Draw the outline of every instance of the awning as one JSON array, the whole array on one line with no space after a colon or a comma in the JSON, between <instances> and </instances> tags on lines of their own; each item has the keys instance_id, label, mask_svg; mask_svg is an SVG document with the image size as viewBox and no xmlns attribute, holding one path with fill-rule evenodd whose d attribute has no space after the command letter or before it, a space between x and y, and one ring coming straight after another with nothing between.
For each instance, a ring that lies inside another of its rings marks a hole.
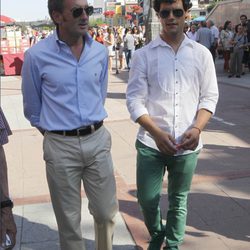
<instances>
[{"instance_id":1,"label":"awning","mask_svg":"<svg viewBox=\"0 0 250 250\"><path fill-rule=\"evenodd\" d=\"M206 16L200 16L195 18L191 21L198 21L196 22L206 21Z\"/></svg>"},{"instance_id":2,"label":"awning","mask_svg":"<svg viewBox=\"0 0 250 250\"><path fill-rule=\"evenodd\" d=\"M15 19L12 18L7 16L1 15L0 16L0 20L1 24L6 24L15 23L16 22Z\"/></svg>"}]
</instances>

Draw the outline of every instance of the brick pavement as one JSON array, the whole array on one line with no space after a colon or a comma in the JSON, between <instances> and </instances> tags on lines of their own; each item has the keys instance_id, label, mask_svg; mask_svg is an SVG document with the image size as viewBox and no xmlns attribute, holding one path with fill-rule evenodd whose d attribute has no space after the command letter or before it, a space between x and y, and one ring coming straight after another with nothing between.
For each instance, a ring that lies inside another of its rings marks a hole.
<instances>
[{"instance_id":1,"label":"brick pavement","mask_svg":"<svg viewBox=\"0 0 250 250\"><path fill-rule=\"evenodd\" d=\"M185 240L180 250L212 249L219 250L249 250L250 240L250 197L249 193L250 179L249 137L244 141L233 137L226 131L222 134L207 128L202 134L205 147L201 154L197 172L194 178L188 206L189 210ZM22 115L22 99L20 91L20 77L13 76L1 78L1 103L14 133L10 138L10 142L5 148L8 161L10 186L11 193L16 205L14 211L18 227L18 242L15 249L58 249L58 241L57 230L51 206L45 177L44 164L42 158L42 137L35 129L31 127ZM114 250L133 250L136 244L138 249L146 249L149 237L142 219L135 196L135 160L136 154L134 146L135 136L138 128L136 124L131 122L125 104L125 97L126 83L128 75L127 71L122 71L117 74L111 74L106 105L109 117L104 123L111 133L113 141L112 151L116 173L120 210L114 242ZM250 79L250 73L239 79L229 79L220 72L221 65L218 61L217 66L218 78L221 84L227 84L236 85L249 91ZM92 221L91 216L86 216L83 226L88 249L94 249ZM241 156L240 164L234 159L235 149L239 147ZM167 203L166 188L164 187L162 204ZM83 210L86 215L87 202L83 193ZM163 214L167 214L163 206ZM220 150L213 150L216 146ZM218 163L214 167L214 162ZM234 168L238 164L237 170Z\"/></svg>"}]
</instances>

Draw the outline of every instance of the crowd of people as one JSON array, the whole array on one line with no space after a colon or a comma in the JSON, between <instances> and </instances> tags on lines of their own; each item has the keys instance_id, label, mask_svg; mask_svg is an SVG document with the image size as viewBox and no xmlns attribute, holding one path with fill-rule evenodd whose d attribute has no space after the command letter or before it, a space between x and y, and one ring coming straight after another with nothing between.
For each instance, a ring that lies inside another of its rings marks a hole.
<instances>
[{"instance_id":1,"label":"crowd of people","mask_svg":"<svg viewBox=\"0 0 250 250\"><path fill-rule=\"evenodd\" d=\"M210 50L215 62L215 58L219 58L224 59L224 72L228 73L228 77L235 77L239 78L247 72L250 72L250 22L245 14L240 15L240 22L237 24L233 24L230 20L226 20L223 26L219 26L217 27L213 20L202 21L198 22L189 22L185 21L184 29L183 30L187 37L202 44ZM109 56L109 71L113 71L112 70L115 55L119 63L118 68L121 69L130 69L130 64L132 56L135 50L139 49L145 45L145 25L123 27L125 26L116 26L110 27L106 25L101 26L89 27L88 31L92 38L107 47ZM53 33L53 31L37 30L30 30L26 34L30 41L31 46Z\"/></svg>"},{"instance_id":2,"label":"crowd of people","mask_svg":"<svg viewBox=\"0 0 250 250\"><path fill-rule=\"evenodd\" d=\"M130 72L126 94L128 110L133 121L139 124L139 130L136 139L137 161L136 165L137 185L137 196L144 218L145 224L151 237L147 250L160 250L165 241L164 249L177 250L184 239L187 213L187 199L199 154L202 148L201 133L215 111L219 95L214 61L218 54L218 45L222 44L225 71L230 73L229 77L242 75L242 63L249 65L249 52L248 47L250 24L245 15L240 16L241 23L233 26L228 20L220 31L212 21L188 25L185 21L192 4L187 0L155 0L153 7L162 26L162 32L152 41L145 46L145 26L89 28L89 17L93 12L93 7L85 0L48 0L48 8L50 16L56 27L56 31L46 38L39 41L26 51L22 72L22 90L25 116L29 121L43 135L43 146L47 180L58 227L61 250L84 250L85 245L81 230L81 184L82 182L89 201L89 211L93 215L95 228L95 241L97 250L111 250L115 224L115 216L119 208L116 193L116 186L111 151L111 136L104 123L107 113L104 106L107 94L108 72L112 70L113 58L118 51L120 69L127 68ZM0 110L1 210L0 242L4 245L9 236L12 243L10 250L15 244L16 227L13 218L12 210L13 204L9 197L7 177L7 166L2 145L6 143L11 132L1 109ZM168 172L168 201L167 224L163 224L159 205L165 172Z\"/></svg>"},{"instance_id":3,"label":"crowd of people","mask_svg":"<svg viewBox=\"0 0 250 250\"><path fill-rule=\"evenodd\" d=\"M191 23L190 28L188 27L185 32L187 36L191 39L200 43L206 47L211 51L214 61L216 57L224 59L224 72L228 73L228 77L235 77L239 78L247 72L250 72L250 21L248 20L246 15L243 14L239 16L240 22L237 24L233 24L230 20L226 20L223 26L216 27L215 23L211 20L201 22L197 25Z\"/></svg>"},{"instance_id":4,"label":"crowd of people","mask_svg":"<svg viewBox=\"0 0 250 250\"><path fill-rule=\"evenodd\" d=\"M89 33L93 39L103 44L108 48L109 60L109 70L112 71L113 60L116 55L119 62L119 69L130 69L130 64L132 56L134 51L142 47L145 43L145 26L140 25L138 26L128 27L118 26L110 27L106 26L100 27L91 27L88 29Z\"/></svg>"},{"instance_id":5,"label":"crowd of people","mask_svg":"<svg viewBox=\"0 0 250 250\"><path fill-rule=\"evenodd\" d=\"M185 22L184 28L183 30L187 37L203 45L209 49L215 62L216 58L224 59L224 72L228 73L228 77L236 76L238 79L248 71L250 72L250 57L249 53L250 33L250 22L248 20L246 15L241 15L239 24L234 24L230 21L226 20L223 26L217 27L213 20L210 20L198 22ZM106 26L102 27L89 27L89 34L97 41L103 44L108 48L110 60L109 61L109 68L111 71L114 55L115 57L115 50L118 50L119 69L130 69L130 64L132 56L136 50L144 46L145 44L145 26L135 26L126 28L121 26L109 27Z\"/></svg>"}]
</instances>

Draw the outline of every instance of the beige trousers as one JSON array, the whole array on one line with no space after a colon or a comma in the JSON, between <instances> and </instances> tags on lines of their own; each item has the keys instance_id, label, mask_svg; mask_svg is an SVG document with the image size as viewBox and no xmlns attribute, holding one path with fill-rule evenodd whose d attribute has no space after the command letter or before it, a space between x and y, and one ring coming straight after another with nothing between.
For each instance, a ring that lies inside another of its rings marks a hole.
<instances>
[{"instance_id":1,"label":"beige trousers","mask_svg":"<svg viewBox=\"0 0 250 250\"><path fill-rule=\"evenodd\" d=\"M84 189L89 202L89 212L94 216L96 250L111 250L114 228L114 219L118 209L118 202L116 196L116 188L111 155L110 151L111 147L111 136L104 126L103 126L92 134L82 137L64 136L46 132L44 139L44 159L46 163L47 180L49 186L52 203L58 226L61 250L85 250L85 245L81 230L81 182L83 182Z\"/></svg>"}]
</instances>

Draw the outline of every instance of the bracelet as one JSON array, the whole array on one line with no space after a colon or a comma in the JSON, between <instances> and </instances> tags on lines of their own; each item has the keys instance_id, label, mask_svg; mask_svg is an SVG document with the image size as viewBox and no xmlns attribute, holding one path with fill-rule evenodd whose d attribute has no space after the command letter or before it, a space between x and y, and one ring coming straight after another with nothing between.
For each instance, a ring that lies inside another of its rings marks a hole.
<instances>
[{"instance_id":1,"label":"bracelet","mask_svg":"<svg viewBox=\"0 0 250 250\"><path fill-rule=\"evenodd\" d=\"M13 208L13 204L12 200L8 199L10 200L2 201L0 207L1 209L7 207Z\"/></svg>"},{"instance_id":2,"label":"bracelet","mask_svg":"<svg viewBox=\"0 0 250 250\"><path fill-rule=\"evenodd\" d=\"M201 134L201 129L195 126L194 126L192 128L196 129L200 132L198 133Z\"/></svg>"}]
</instances>

